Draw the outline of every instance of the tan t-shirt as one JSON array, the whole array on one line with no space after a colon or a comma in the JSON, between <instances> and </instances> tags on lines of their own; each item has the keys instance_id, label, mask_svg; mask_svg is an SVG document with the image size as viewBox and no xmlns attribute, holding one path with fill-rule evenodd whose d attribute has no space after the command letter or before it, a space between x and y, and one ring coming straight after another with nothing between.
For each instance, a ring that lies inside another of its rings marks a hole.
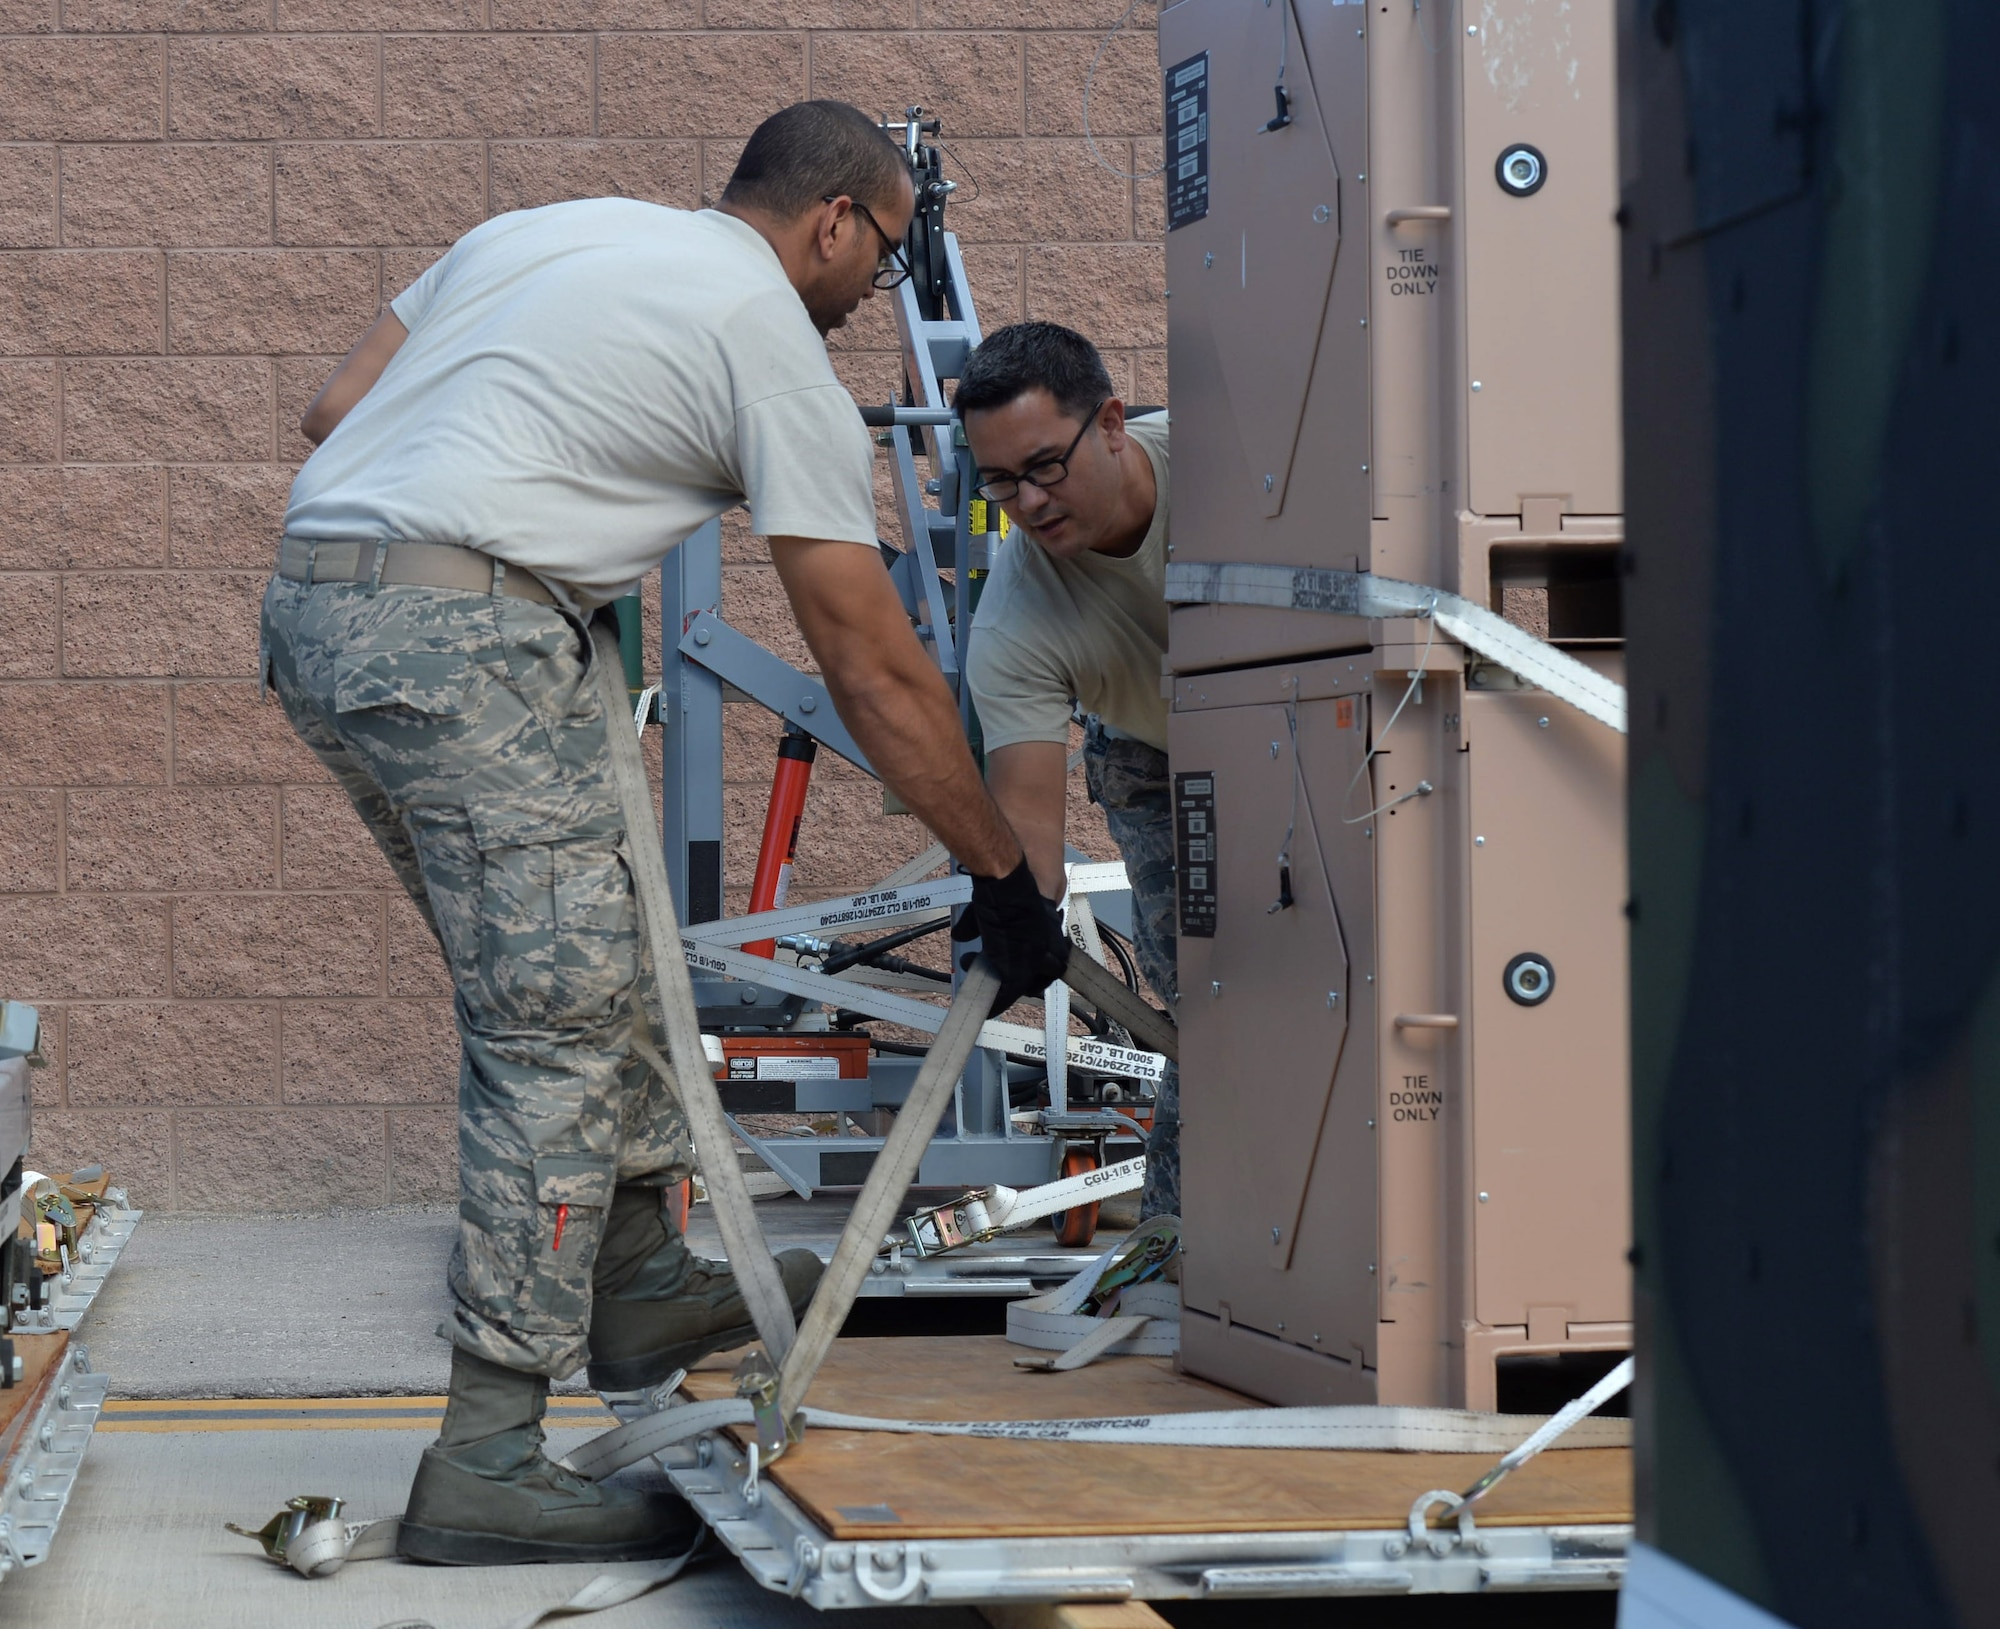
<instances>
[{"instance_id":1,"label":"tan t-shirt","mask_svg":"<svg viewBox=\"0 0 2000 1629\"><path fill-rule=\"evenodd\" d=\"M1128 422L1128 432L1151 460L1157 487L1153 521L1137 553L1120 559L1093 552L1071 560L1054 560L1016 528L999 548L975 619L966 672L988 750L1033 740L1067 744L1072 701L1117 730L1165 751L1167 710L1159 685L1169 621L1163 579L1169 528L1168 414L1158 413Z\"/></svg>"},{"instance_id":2,"label":"tan t-shirt","mask_svg":"<svg viewBox=\"0 0 2000 1629\"><path fill-rule=\"evenodd\" d=\"M392 302L409 335L375 384L299 471L291 493L287 531L340 541L391 538L468 545L569 587L584 607L617 597L706 521L746 500L755 532L874 544L873 449L850 396L837 380L820 337L770 244L748 223L715 211L685 212L629 199L601 197L506 214L475 228Z\"/></svg>"}]
</instances>

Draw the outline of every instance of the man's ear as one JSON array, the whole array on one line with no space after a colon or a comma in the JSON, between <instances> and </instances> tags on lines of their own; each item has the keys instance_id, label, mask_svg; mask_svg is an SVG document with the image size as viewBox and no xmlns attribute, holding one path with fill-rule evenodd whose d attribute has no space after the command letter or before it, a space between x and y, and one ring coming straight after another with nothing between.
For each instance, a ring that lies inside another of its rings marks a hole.
<instances>
[{"instance_id":1,"label":"man's ear","mask_svg":"<svg viewBox=\"0 0 2000 1629\"><path fill-rule=\"evenodd\" d=\"M815 243L821 260L831 262L838 254L838 237L840 226L844 220L851 229L857 225L853 217L852 200L844 196L838 196L830 202L819 205L816 222Z\"/></svg>"},{"instance_id":2,"label":"man's ear","mask_svg":"<svg viewBox=\"0 0 2000 1629\"><path fill-rule=\"evenodd\" d=\"M1107 400L1099 410L1098 419L1108 450L1114 453L1121 451L1125 440L1125 408L1122 400L1114 396Z\"/></svg>"}]
</instances>

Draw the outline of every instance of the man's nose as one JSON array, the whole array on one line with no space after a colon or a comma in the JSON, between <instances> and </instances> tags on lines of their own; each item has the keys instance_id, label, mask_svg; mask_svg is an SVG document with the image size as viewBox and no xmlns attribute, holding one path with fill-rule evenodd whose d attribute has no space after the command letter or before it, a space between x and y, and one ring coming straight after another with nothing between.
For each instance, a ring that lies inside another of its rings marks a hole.
<instances>
[{"instance_id":1,"label":"man's nose","mask_svg":"<svg viewBox=\"0 0 2000 1629\"><path fill-rule=\"evenodd\" d=\"M1052 501L1044 490L1029 483L1021 482L1012 501L1018 517L1025 518L1039 512Z\"/></svg>"}]
</instances>

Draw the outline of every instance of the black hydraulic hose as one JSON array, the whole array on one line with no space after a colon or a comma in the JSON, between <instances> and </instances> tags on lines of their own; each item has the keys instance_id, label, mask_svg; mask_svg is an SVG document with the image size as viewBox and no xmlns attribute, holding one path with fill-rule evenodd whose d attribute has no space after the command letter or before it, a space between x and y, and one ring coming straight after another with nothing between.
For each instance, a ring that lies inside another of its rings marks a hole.
<instances>
[{"instance_id":1,"label":"black hydraulic hose","mask_svg":"<svg viewBox=\"0 0 2000 1629\"><path fill-rule=\"evenodd\" d=\"M856 945L845 946L831 954L819 970L827 976L833 976L858 964L872 963L875 957L950 926L949 918L945 918L897 931L875 940Z\"/></svg>"},{"instance_id":2,"label":"black hydraulic hose","mask_svg":"<svg viewBox=\"0 0 2000 1629\"><path fill-rule=\"evenodd\" d=\"M951 982L951 974L931 968L892 954L880 953L866 959L865 966L887 972L916 977L948 986Z\"/></svg>"},{"instance_id":3,"label":"black hydraulic hose","mask_svg":"<svg viewBox=\"0 0 2000 1629\"><path fill-rule=\"evenodd\" d=\"M1119 964L1125 983L1135 993L1139 993L1141 988L1140 977L1134 958L1124 937L1100 921L1098 925L1101 937L1110 947Z\"/></svg>"}]
</instances>

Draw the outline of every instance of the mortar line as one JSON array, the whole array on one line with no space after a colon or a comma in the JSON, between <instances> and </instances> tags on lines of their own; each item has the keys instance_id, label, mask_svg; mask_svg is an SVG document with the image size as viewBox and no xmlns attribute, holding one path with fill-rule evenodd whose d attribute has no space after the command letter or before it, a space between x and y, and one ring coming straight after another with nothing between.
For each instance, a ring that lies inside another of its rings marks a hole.
<instances>
[{"instance_id":1,"label":"mortar line","mask_svg":"<svg viewBox=\"0 0 2000 1629\"><path fill-rule=\"evenodd\" d=\"M1020 133L1025 136L1029 133L1028 118L1028 89L1027 34L1019 33L1015 38L1019 71L1019 100L1018 105Z\"/></svg>"},{"instance_id":2,"label":"mortar line","mask_svg":"<svg viewBox=\"0 0 2000 1629\"><path fill-rule=\"evenodd\" d=\"M169 679L166 685L166 787L178 787L177 744L177 681Z\"/></svg>"}]
</instances>

